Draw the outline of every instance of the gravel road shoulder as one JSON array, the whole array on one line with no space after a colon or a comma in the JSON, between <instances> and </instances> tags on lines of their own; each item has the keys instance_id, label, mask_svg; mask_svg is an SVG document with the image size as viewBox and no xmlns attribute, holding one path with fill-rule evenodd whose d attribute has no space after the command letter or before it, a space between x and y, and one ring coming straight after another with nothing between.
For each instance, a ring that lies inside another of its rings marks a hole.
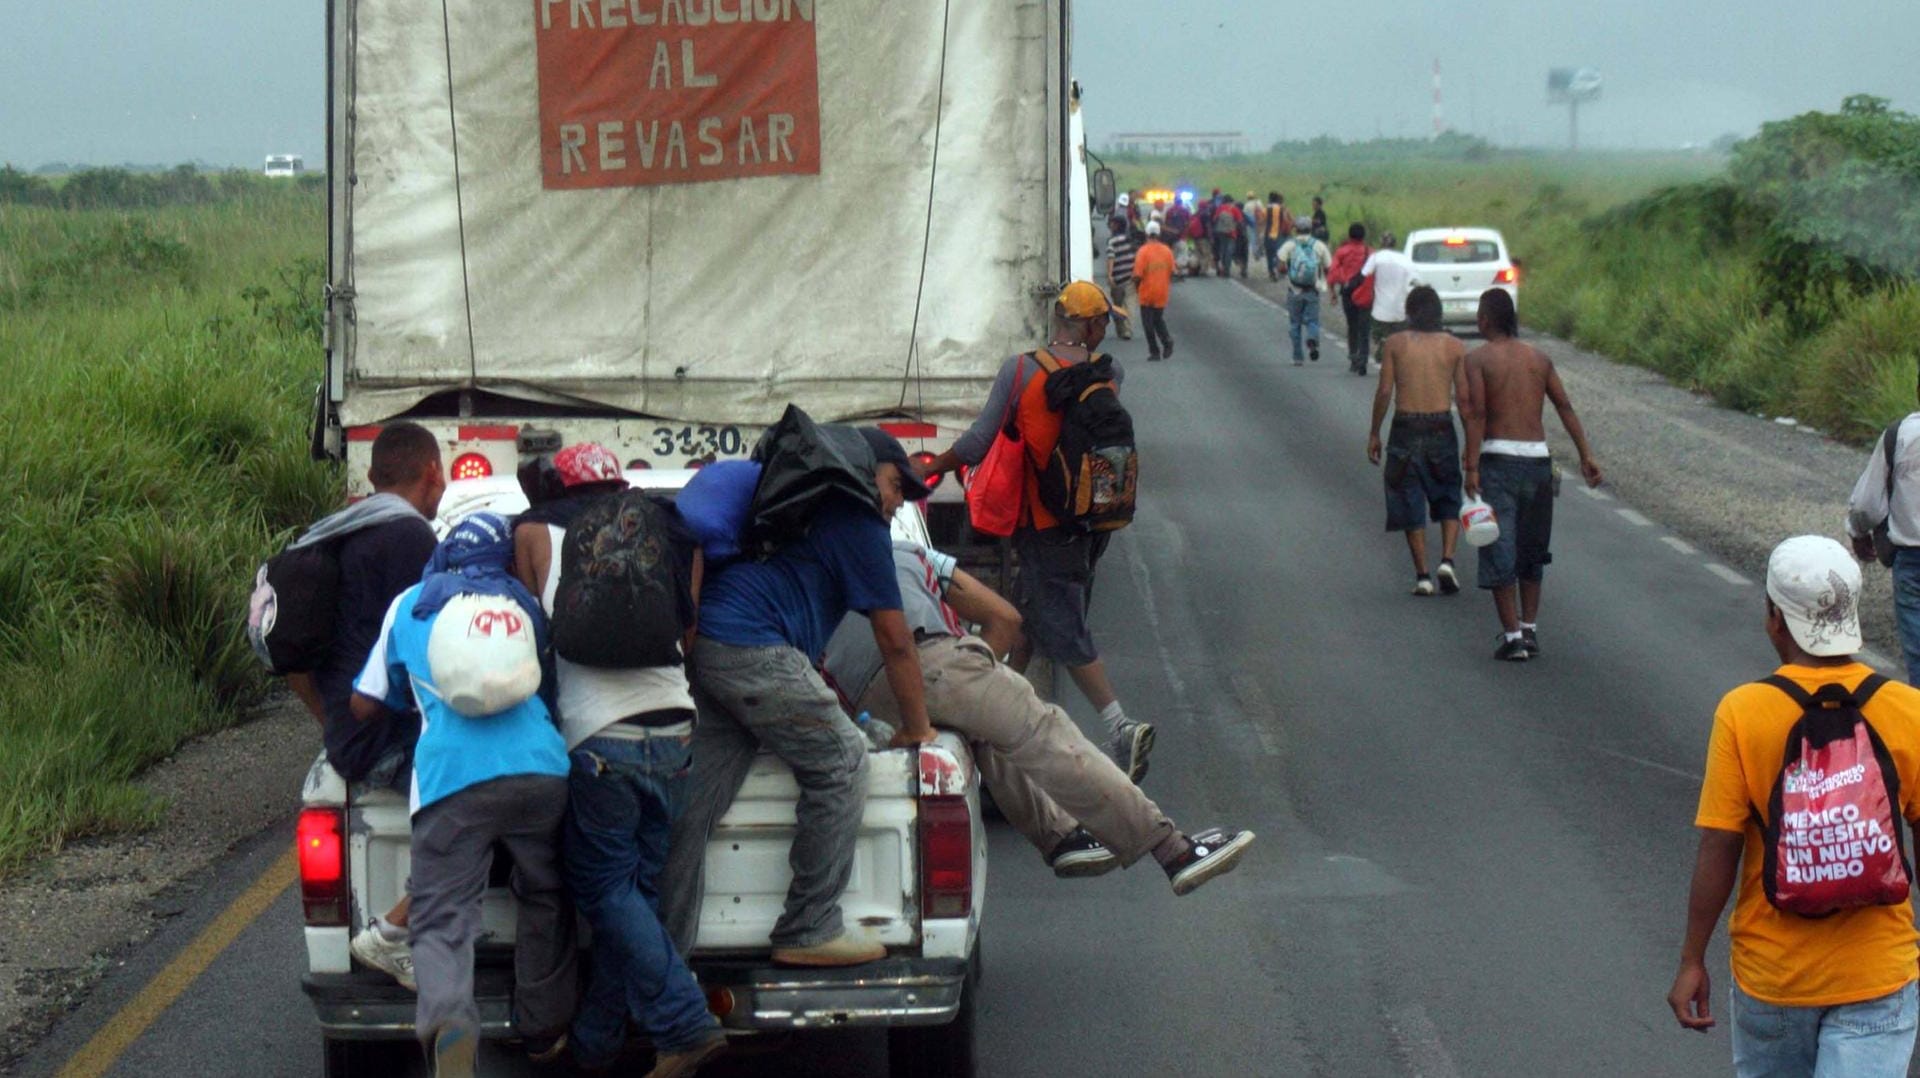
<instances>
[{"instance_id":1,"label":"gravel road shoulder","mask_svg":"<svg viewBox=\"0 0 1920 1078\"><path fill-rule=\"evenodd\" d=\"M290 697L276 697L243 724L192 742L150 770L140 784L163 799L167 807L161 826L142 834L75 842L0 888L0 1073L7 1073L31 1044L127 954L168 919L206 899L199 886L201 874L243 840L291 819L302 780L318 750L318 735L311 717Z\"/></svg>"}]
</instances>

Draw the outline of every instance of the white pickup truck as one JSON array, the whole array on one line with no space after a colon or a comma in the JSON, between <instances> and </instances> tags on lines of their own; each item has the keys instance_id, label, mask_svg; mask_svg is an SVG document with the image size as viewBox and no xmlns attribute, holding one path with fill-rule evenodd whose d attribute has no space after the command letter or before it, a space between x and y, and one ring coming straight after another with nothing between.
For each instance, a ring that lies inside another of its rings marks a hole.
<instances>
[{"instance_id":1,"label":"white pickup truck","mask_svg":"<svg viewBox=\"0 0 1920 1078\"><path fill-rule=\"evenodd\" d=\"M853 872L842 901L847 919L888 946L884 960L836 971L786 969L771 964L769 935L788 890L797 787L787 766L763 754L709 841L698 945L690 961L721 1024L744 1035L864 1026L889 1028L890 1069L897 1078L969 1078L974 1072L974 1010L979 978L978 939L986 880L986 850L977 771L965 740L945 731L931 746L876 752L868 776L868 795ZM398 900L409 873L410 820L405 797L386 791L354 795L321 755L306 777L297 832L308 968L301 984L315 1008L324 1042L326 1078L396 1074L395 1052L414 1041L414 996L380 972L358 967L348 951L351 935ZM486 1036L509 1038L515 915L504 856L496 859L477 956L476 990ZM482 509L511 513L526 505L513 479L453 482L441 504L440 526ZM691 471L629 471L634 486L670 492L685 484ZM895 537L926 541L924 517L910 503L893 520Z\"/></svg>"}]
</instances>

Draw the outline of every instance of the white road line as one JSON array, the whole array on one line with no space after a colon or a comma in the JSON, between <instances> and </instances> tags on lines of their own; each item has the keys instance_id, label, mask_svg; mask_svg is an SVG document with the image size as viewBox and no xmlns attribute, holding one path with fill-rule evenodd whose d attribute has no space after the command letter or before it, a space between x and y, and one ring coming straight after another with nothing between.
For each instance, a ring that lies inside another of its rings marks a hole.
<instances>
[{"instance_id":1,"label":"white road line","mask_svg":"<svg viewBox=\"0 0 1920 1078\"><path fill-rule=\"evenodd\" d=\"M1407 1068L1407 1073L1418 1078L1458 1078L1459 1072L1440 1039L1439 1031L1420 1004L1408 1004L1387 1010L1384 1015L1393 1041Z\"/></svg>"},{"instance_id":2,"label":"white road line","mask_svg":"<svg viewBox=\"0 0 1920 1078\"><path fill-rule=\"evenodd\" d=\"M1270 756L1277 757L1282 755L1277 734L1270 728L1270 723L1278 721L1278 713L1256 679L1244 673L1234 673L1229 676L1229 682L1233 692L1245 710L1244 719L1251 726L1265 753Z\"/></svg>"},{"instance_id":3,"label":"white road line","mask_svg":"<svg viewBox=\"0 0 1920 1078\"><path fill-rule=\"evenodd\" d=\"M1630 508L1620 508L1615 510L1620 517L1636 527L1649 527L1652 523L1650 519Z\"/></svg>"},{"instance_id":4,"label":"white road line","mask_svg":"<svg viewBox=\"0 0 1920 1078\"><path fill-rule=\"evenodd\" d=\"M1724 565L1714 562L1710 562L1705 565L1706 570L1729 583L1737 585L1747 585L1752 582L1743 575Z\"/></svg>"},{"instance_id":5,"label":"white road line","mask_svg":"<svg viewBox=\"0 0 1920 1078\"><path fill-rule=\"evenodd\" d=\"M1702 775L1601 746L1588 744L1587 747L1598 753L1659 771L1694 782L1702 781Z\"/></svg>"},{"instance_id":6,"label":"white road line","mask_svg":"<svg viewBox=\"0 0 1920 1078\"><path fill-rule=\"evenodd\" d=\"M1142 608L1153 635L1167 682L1177 710L1190 721L1196 713L1189 697L1187 687L1165 642L1170 634L1162 631L1159 611L1153 593L1150 572L1140 551L1138 542L1128 542L1124 544L1130 571L1141 599Z\"/></svg>"},{"instance_id":7,"label":"white road line","mask_svg":"<svg viewBox=\"0 0 1920 1078\"><path fill-rule=\"evenodd\" d=\"M1582 485L1577 488L1594 500L1599 501L1608 501L1612 500L1610 495L1598 489Z\"/></svg>"},{"instance_id":8,"label":"white road line","mask_svg":"<svg viewBox=\"0 0 1920 1078\"><path fill-rule=\"evenodd\" d=\"M1683 540L1673 536L1662 536L1661 541L1681 554L1686 555L1692 555L1696 553L1696 548Z\"/></svg>"}]
</instances>

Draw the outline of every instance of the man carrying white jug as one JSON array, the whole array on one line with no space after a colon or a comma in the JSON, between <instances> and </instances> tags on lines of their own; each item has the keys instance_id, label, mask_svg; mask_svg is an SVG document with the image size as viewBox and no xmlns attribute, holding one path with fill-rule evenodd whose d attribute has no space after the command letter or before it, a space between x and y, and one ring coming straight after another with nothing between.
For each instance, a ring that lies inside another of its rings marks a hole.
<instances>
[{"instance_id":1,"label":"man carrying white jug","mask_svg":"<svg viewBox=\"0 0 1920 1078\"><path fill-rule=\"evenodd\" d=\"M1497 518L1499 537L1479 550L1478 586L1492 592L1502 631L1493 658L1504 662L1540 657L1537 624L1545 566L1551 561L1550 543L1556 482L1544 431L1543 406L1550 399L1578 454L1581 475L1591 488L1600 485L1603 476L1552 361L1535 348L1519 341L1516 310L1511 295L1494 288L1481 296L1477 325L1486 343L1466 356L1468 393L1461 408L1466 434L1463 487L1468 497L1483 496Z\"/></svg>"}]
</instances>

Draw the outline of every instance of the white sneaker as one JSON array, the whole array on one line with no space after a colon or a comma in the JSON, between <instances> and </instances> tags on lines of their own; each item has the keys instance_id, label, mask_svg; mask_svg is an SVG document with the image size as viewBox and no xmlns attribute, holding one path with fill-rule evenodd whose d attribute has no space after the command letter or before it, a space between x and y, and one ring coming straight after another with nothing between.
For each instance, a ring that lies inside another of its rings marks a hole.
<instances>
[{"instance_id":1,"label":"white sneaker","mask_svg":"<svg viewBox=\"0 0 1920 1078\"><path fill-rule=\"evenodd\" d=\"M390 940L380 930L378 918L350 940L350 953L362 964L386 973L402 986L411 991L417 991L413 961L410 948L406 942Z\"/></svg>"},{"instance_id":2,"label":"white sneaker","mask_svg":"<svg viewBox=\"0 0 1920 1078\"><path fill-rule=\"evenodd\" d=\"M1432 596L1436 594L1436 585L1432 578L1427 576L1422 576L1417 579L1411 593L1416 596Z\"/></svg>"}]
</instances>

